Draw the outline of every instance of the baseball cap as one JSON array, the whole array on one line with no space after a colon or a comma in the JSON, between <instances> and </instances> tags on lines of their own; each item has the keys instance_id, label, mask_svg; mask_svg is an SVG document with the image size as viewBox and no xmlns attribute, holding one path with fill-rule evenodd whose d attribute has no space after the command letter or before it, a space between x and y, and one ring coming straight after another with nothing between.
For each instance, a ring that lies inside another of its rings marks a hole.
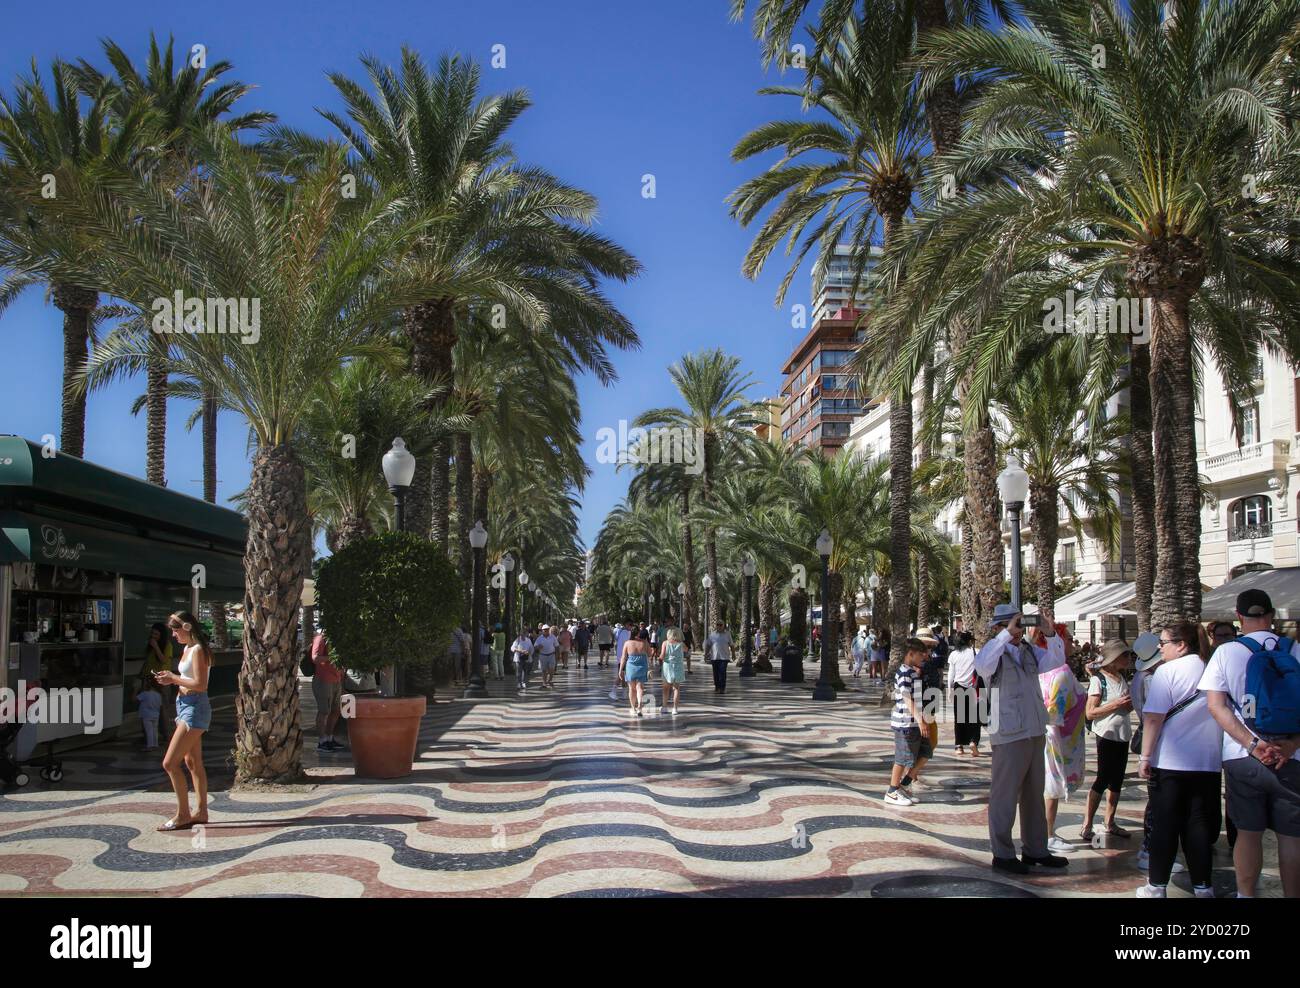
<instances>
[{"instance_id":1,"label":"baseball cap","mask_svg":"<svg viewBox=\"0 0 1300 988\"><path fill-rule=\"evenodd\" d=\"M1272 614L1274 610L1269 595L1264 591L1257 588L1252 588L1242 591L1238 596L1236 602L1236 612L1242 616L1259 617Z\"/></svg>"}]
</instances>

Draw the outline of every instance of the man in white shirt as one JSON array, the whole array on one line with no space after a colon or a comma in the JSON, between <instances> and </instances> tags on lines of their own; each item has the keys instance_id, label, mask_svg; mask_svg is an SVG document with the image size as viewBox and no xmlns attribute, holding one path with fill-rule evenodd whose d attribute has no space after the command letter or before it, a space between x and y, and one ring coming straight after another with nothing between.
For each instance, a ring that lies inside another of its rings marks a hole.
<instances>
[{"instance_id":1,"label":"man in white shirt","mask_svg":"<svg viewBox=\"0 0 1300 988\"><path fill-rule=\"evenodd\" d=\"M731 660L733 639L726 627L725 623L719 622L714 633L708 636L705 647L705 653L713 668L716 693L725 693L727 672L727 668Z\"/></svg>"},{"instance_id":2,"label":"man in white shirt","mask_svg":"<svg viewBox=\"0 0 1300 988\"><path fill-rule=\"evenodd\" d=\"M556 654L558 646L558 639L552 632L549 624L542 624L541 633L534 643L534 652L542 678L541 689L553 689L553 679L556 666Z\"/></svg>"},{"instance_id":3,"label":"man in white shirt","mask_svg":"<svg viewBox=\"0 0 1300 988\"><path fill-rule=\"evenodd\" d=\"M1038 676L1067 662L1063 644L1055 633L1050 611L1040 610L1039 618L1048 648L1039 648L1024 641L1021 613L1011 604L998 604L988 627L999 630L977 653L974 666L991 690L989 741L992 747L992 774L988 814L994 869L1018 875L1029 874L1031 864L1051 868L1065 868L1069 860L1049 853L1047 821L1044 802L1046 711ZM1018 807L1023 858L1017 858L1011 834Z\"/></svg>"},{"instance_id":4,"label":"man in white shirt","mask_svg":"<svg viewBox=\"0 0 1300 988\"><path fill-rule=\"evenodd\" d=\"M520 692L526 692L528 675L530 671L533 648L533 643L526 631L522 631L511 647L517 674L517 687Z\"/></svg>"},{"instance_id":5,"label":"man in white shirt","mask_svg":"<svg viewBox=\"0 0 1300 988\"><path fill-rule=\"evenodd\" d=\"M594 633L594 638L599 650L598 667L605 667L609 660L610 651L614 643L615 637L614 631L608 623L604 616L602 616Z\"/></svg>"},{"instance_id":6,"label":"man in white shirt","mask_svg":"<svg viewBox=\"0 0 1300 988\"><path fill-rule=\"evenodd\" d=\"M851 644L851 653L853 660L853 667L852 674L853 678L859 678L868 648L868 636L866 627L860 627L858 632Z\"/></svg>"},{"instance_id":7,"label":"man in white shirt","mask_svg":"<svg viewBox=\"0 0 1300 988\"><path fill-rule=\"evenodd\" d=\"M1222 755L1226 784L1227 811L1238 830L1233 852L1239 897L1254 897L1261 868L1263 830L1273 830L1277 835L1280 869L1285 897L1300 897L1300 764L1296 734L1283 738L1262 738L1242 720L1241 709L1247 703L1246 688L1247 670L1253 651L1238 639L1218 647L1207 665L1199 687L1206 692L1210 712L1223 731ZM1253 639L1266 649L1275 649L1280 638L1272 630L1274 610L1267 592L1251 588L1238 595L1236 606L1242 637ZM1300 658L1300 644L1294 644L1290 655Z\"/></svg>"}]
</instances>

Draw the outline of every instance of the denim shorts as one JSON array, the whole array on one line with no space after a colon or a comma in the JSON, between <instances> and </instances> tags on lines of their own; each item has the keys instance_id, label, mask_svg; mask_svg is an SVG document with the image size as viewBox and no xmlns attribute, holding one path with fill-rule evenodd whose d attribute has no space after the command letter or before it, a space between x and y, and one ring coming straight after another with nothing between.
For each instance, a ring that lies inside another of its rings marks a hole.
<instances>
[{"instance_id":1,"label":"denim shorts","mask_svg":"<svg viewBox=\"0 0 1300 988\"><path fill-rule=\"evenodd\" d=\"M923 735L919 727L912 727L904 729L893 728L895 744L894 764L909 768L913 767L918 759L931 757L933 753L928 735Z\"/></svg>"},{"instance_id":2,"label":"denim shorts","mask_svg":"<svg viewBox=\"0 0 1300 988\"><path fill-rule=\"evenodd\" d=\"M176 721L194 730L206 730L210 727L212 716L210 701L207 692L178 695L176 702Z\"/></svg>"}]
</instances>

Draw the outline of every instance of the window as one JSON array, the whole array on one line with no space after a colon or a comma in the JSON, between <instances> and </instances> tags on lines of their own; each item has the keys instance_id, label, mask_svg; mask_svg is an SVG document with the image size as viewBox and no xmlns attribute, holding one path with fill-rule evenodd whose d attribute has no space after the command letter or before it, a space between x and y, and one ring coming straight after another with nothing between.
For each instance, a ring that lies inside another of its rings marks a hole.
<instances>
[{"instance_id":1,"label":"window","mask_svg":"<svg viewBox=\"0 0 1300 988\"><path fill-rule=\"evenodd\" d=\"M850 435L851 423L834 421L827 421L822 424L822 435L829 438L846 438Z\"/></svg>"},{"instance_id":2,"label":"window","mask_svg":"<svg viewBox=\"0 0 1300 988\"><path fill-rule=\"evenodd\" d=\"M790 438L792 430L789 426L782 431L782 437L784 441L788 442Z\"/></svg>"},{"instance_id":3,"label":"window","mask_svg":"<svg viewBox=\"0 0 1300 988\"><path fill-rule=\"evenodd\" d=\"M816 401L812 403L810 413L812 418L819 418L822 413L822 401Z\"/></svg>"},{"instance_id":4,"label":"window","mask_svg":"<svg viewBox=\"0 0 1300 988\"><path fill-rule=\"evenodd\" d=\"M1256 495L1236 501L1230 508L1229 542L1271 537L1271 498L1266 495Z\"/></svg>"},{"instance_id":5,"label":"window","mask_svg":"<svg viewBox=\"0 0 1300 988\"><path fill-rule=\"evenodd\" d=\"M840 350L824 350L820 352L821 365L825 367L843 366L848 363L852 355L850 351Z\"/></svg>"},{"instance_id":6,"label":"window","mask_svg":"<svg viewBox=\"0 0 1300 988\"><path fill-rule=\"evenodd\" d=\"M1075 543L1067 543L1060 546L1060 560L1058 568L1059 575L1073 575L1077 572L1076 547Z\"/></svg>"},{"instance_id":7,"label":"window","mask_svg":"<svg viewBox=\"0 0 1300 988\"><path fill-rule=\"evenodd\" d=\"M812 442L820 439L822 434L822 426L819 424L813 426L810 434Z\"/></svg>"},{"instance_id":8,"label":"window","mask_svg":"<svg viewBox=\"0 0 1300 988\"><path fill-rule=\"evenodd\" d=\"M808 412L804 412L800 419L799 425L799 429L802 430L807 427L810 417Z\"/></svg>"},{"instance_id":9,"label":"window","mask_svg":"<svg viewBox=\"0 0 1300 988\"><path fill-rule=\"evenodd\" d=\"M1236 429L1239 447L1251 445L1259 442L1259 408L1257 400L1242 407L1236 418Z\"/></svg>"}]
</instances>

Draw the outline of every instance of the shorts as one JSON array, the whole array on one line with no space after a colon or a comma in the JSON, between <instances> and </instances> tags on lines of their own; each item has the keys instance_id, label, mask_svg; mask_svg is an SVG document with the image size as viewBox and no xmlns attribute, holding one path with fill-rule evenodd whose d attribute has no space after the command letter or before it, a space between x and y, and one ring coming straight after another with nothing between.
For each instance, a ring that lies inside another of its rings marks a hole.
<instances>
[{"instance_id":1,"label":"shorts","mask_svg":"<svg viewBox=\"0 0 1300 988\"><path fill-rule=\"evenodd\" d=\"M176 702L176 720L178 724L185 724L189 729L205 731L210 727L212 716L210 701L207 692L178 695Z\"/></svg>"},{"instance_id":2,"label":"shorts","mask_svg":"<svg viewBox=\"0 0 1300 988\"><path fill-rule=\"evenodd\" d=\"M1270 829L1283 836L1300 837L1300 763L1291 758L1281 770L1270 769L1251 756L1224 761L1223 766L1226 779L1226 799L1228 815L1239 831L1260 832Z\"/></svg>"},{"instance_id":3,"label":"shorts","mask_svg":"<svg viewBox=\"0 0 1300 988\"><path fill-rule=\"evenodd\" d=\"M927 759L932 756L933 752L928 736L923 734L918 726L902 729L894 728L895 749L894 764L909 768L913 767L919 759Z\"/></svg>"},{"instance_id":4,"label":"shorts","mask_svg":"<svg viewBox=\"0 0 1300 988\"><path fill-rule=\"evenodd\" d=\"M342 692L342 682L327 682L317 676L312 678L312 691L319 713L327 714L333 711L340 704Z\"/></svg>"},{"instance_id":5,"label":"shorts","mask_svg":"<svg viewBox=\"0 0 1300 988\"><path fill-rule=\"evenodd\" d=\"M547 655L541 655L538 660L538 668L540 672L554 671L557 664L555 654L554 653Z\"/></svg>"}]
</instances>

